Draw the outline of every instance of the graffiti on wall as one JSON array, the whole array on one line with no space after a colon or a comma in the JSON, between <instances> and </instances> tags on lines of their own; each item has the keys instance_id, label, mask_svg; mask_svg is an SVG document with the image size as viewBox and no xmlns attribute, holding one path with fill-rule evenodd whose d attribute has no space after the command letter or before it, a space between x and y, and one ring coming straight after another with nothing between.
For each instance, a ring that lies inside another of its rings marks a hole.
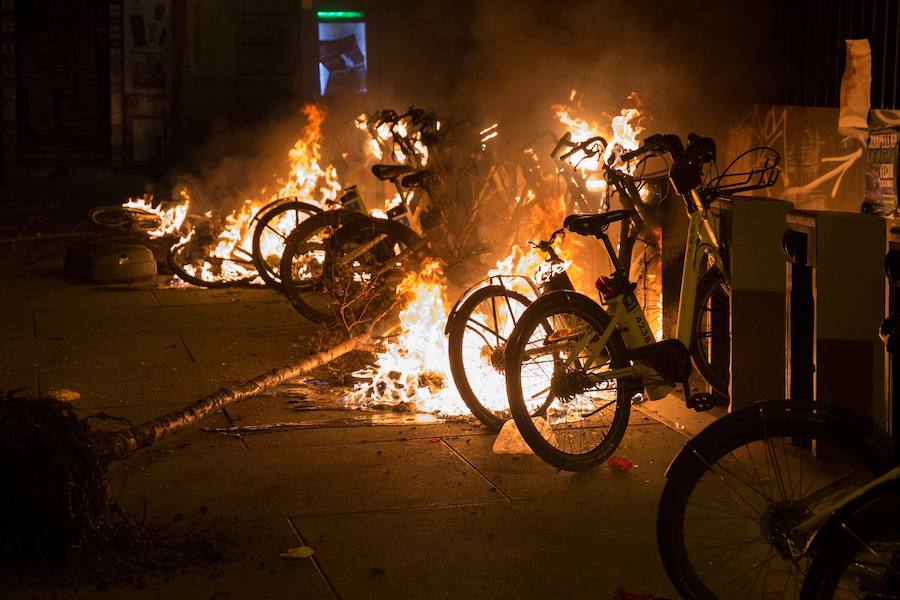
<instances>
[{"instance_id":1,"label":"graffiti on wall","mask_svg":"<svg viewBox=\"0 0 900 600\"><path fill-rule=\"evenodd\" d=\"M855 130L837 130L838 109L781 106L755 106L735 121L729 129L724 155L731 158L754 146L770 146L782 155L782 172L778 185L766 190L767 195L791 201L800 209L820 210L859 211L864 194L865 171L866 133Z\"/></svg>"}]
</instances>

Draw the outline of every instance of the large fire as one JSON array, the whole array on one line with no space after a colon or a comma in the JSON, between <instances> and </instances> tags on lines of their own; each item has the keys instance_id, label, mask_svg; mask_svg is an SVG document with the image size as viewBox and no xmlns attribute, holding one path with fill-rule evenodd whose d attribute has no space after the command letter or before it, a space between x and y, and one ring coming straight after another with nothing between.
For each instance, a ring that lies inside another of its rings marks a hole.
<instances>
[{"instance_id":1,"label":"large fire","mask_svg":"<svg viewBox=\"0 0 900 600\"><path fill-rule=\"evenodd\" d=\"M386 343L372 367L358 374L368 380L356 386L347 399L349 405L362 407L383 405L402 406L408 410L453 415L468 414L468 410L452 383L447 340L443 332L448 312L447 283L439 261L433 259L405 277L396 292L407 301L400 315L400 334ZM273 184L274 193L261 192L221 219L209 255L228 259L236 255L251 256L252 220L261 208L277 198L293 197L326 210L334 208L341 188L335 168L322 162L320 139L325 111L312 105L302 108L307 124L288 156L290 166L287 177ZM574 142L602 134L610 143L603 155L582 159L578 165L592 191L603 191L602 161L616 161L613 151L637 148L639 111L629 108L612 118L608 128L579 115L577 109L555 106L554 110L560 122L571 130ZM428 149L408 117L379 125L362 115L356 125L370 134L367 149L370 157L381 161L386 157L419 168L429 161ZM504 276L504 283L531 298L536 292L524 277L533 278L547 266L545 253L530 245L516 246L487 273L487 277ZM185 189L180 200L163 209L153 208L148 199L131 200L125 205L150 210L163 220L156 235L181 235L181 245L191 240L196 231L189 228L190 197ZM545 238L560 226L568 208L563 195L539 199L524 218L525 230L537 240ZM592 295L593 289L577 262L590 242L570 235L557 241L556 249L577 288ZM287 212L284 219L271 225L275 232L262 238L263 255L280 256L284 239L297 224L295 213ZM501 371L490 372L482 389L495 410L506 406L505 381ZM252 274L252 264L229 263L227 277L245 278ZM515 321L505 316L506 321L489 323L507 337ZM466 348L467 359L490 360L476 348ZM385 201L385 211L400 202L399 195ZM518 306L512 314L515 319L525 307ZM210 268L206 262L197 271ZM644 279L653 279L655 275L647 274ZM572 157L573 164L583 157ZM489 318L475 314L473 318Z\"/></svg>"},{"instance_id":2,"label":"large fire","mask_svg":"<svg viewBox=\"0 0 900 600\"><path fill-rule=\"evenodd\" d=\"M428 262L418 273L409 273L397 290L409 300L400 317L402 334L385 345L371 368L358 374L368 381L357 385L348 398L348 403L355 407L394 406L407 410L452 415L468 414L468 410L452 383L449 362L449 350L444 330L449 304L445 294L447 287L438 261ZM623 169L612 152L638 148L637 138L642 129L636 124L641 114L635 109L626 109L612 119L608 129L577 115L570 108L553 107L560 122L572 130L572 139L577 142L602 134L610 143L603 155L585 159L578 166L591 175L588 181L603 182L601 159ZM534 290L525 277L534 279L539 270L547 267L545 253L532 246L516 246L488 272L487 277L502 277L504 285L529 297L534 297ZM561 225L566 209L563 198L552 198L536 205L528 217L530 232L545 237ZM590 294L594 286L586 287L583 274L574 258L591 242L569 236L557 241L556 249L577 288ZM480 400L493 410L506 409L505 379L502 371L487 369L479 374ZM476 314L472 315L507 338L524 306L512 305L512 318L502 317L496 322L488 320L496 317ZM382 158L384 146L379 141L388 142L390 134L387 128L371 140L368 147L374 158ZM463 360L490 361L481 348L463 346ZM644 307L653 322L653 308L652 304ZM362 118L356 120L361 129L366 129L366 120ZM652 281L656 274L646 273L643 280ZM595 190L602 189L602 184L594 183ZM584 157L572 157L573 163Z\"/></svg>"},{"instance_id":3,"label":"large fire","mask_svg":"<svg viewBox=\"0 0 900 600\"><path fill-rule=\"evenodd\" d=\"M291 197L326 210L333 208L342 187L334 166L321 164L321 128L327 113L323 108L313 105L304 105L301 110L306 122L299 138L288 153L289 168L286 178L274 181L275 193L266 193L266 187L253 197L246 199L216 224L217 234L209 249L209 256L226 260L217 267L223 270L215 276L220 279L243 279L255 276L255 269L251 263L253 220L261 209L277 199ZM189 190L182 188L179 201L153 207L152 198L131 199L122 206L142 209L162 217L163 225L151 233L151 238L167 235L180 235L179 245L188 244L197 234L195 228L189 225L186 219L190 210ZM296 212L289 211L271 222L260 238L260 246L264 258L271 256L280 257L284 246L284 238L298 225ZM202 279L212 279L212 265L208 260L198 265L183 265L187 272ZM213 212L206 212L205 217L213 219Z\"/></svg>"}]
</instances>

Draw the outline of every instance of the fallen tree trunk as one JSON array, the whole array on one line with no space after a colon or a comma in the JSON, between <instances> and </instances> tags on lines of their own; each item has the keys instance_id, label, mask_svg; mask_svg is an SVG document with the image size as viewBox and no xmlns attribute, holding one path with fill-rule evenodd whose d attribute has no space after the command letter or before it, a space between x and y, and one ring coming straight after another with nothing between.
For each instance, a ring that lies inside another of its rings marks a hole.
<instances>
[{"instance_id":1,"label":"fallen tree trunk","mask_svg":"<svg viewBox=\"0 0 900 600\"><path fill-rule=\"evenodd\" d=\"M192 404L178 411L160 416L133 429L114 432L98 432L99 442L105 453L111 458L122 458L137 450L144 448L211 413L237 401L260 394L273 387L305 374L371 342L373 338L372 328L366 333L356 336L326 350L316 353L293 365L271 370L236 386L221 389L204 397Z\"/></svg>"}]
</instances>

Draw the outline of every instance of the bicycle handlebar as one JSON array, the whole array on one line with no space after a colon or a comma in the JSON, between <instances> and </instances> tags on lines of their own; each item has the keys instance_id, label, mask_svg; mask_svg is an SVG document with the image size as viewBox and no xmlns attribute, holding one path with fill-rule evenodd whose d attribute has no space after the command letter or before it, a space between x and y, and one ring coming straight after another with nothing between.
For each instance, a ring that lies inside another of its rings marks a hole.
<instances>
[{"instance_id":1,"label":"bicycle handlebar","mask_svg":"<svg viewBox=\"0 0 900 600\"><path fill-rule=\"evenodd\" d=\"M554 148L551 152L551 157L564 161L575 154L580 151L584 153L586 158L599 154L601 150L596 145L602 146L605 149L608 144L607 140L601 136L595 136L580 142L571 142L571 132L568 132L561 137ZM557 154L564 148L570 148L567 152L557 158Z\"/></svg>"},{"instance_id":2,"label":"bicycle handlebar","mask_svg":"<svg viewBox=\"0 0 900 600\"><path fill-rule=\"evenodd\" d=\"M566 231L564 227L553 232L547 240L542 240L536 243L530 241L529 244L533 247L543 251L548 254L550 259L554 261L558 261L560 260L553 246L556 238L560 236L564 237Z\"/></svg>"},{"instance_id":3,"label":"bicycle handlebar","mask_svg":"<svg viewBox=\"0 0 900 600\"><path fill-rule=\"evenodd\" d=\"M571 132L566 132L558 141L556 145L553 149L550 154L551 158L556 158L558 153L565 147L571 146Z\"/></svg>"}]
</instances>

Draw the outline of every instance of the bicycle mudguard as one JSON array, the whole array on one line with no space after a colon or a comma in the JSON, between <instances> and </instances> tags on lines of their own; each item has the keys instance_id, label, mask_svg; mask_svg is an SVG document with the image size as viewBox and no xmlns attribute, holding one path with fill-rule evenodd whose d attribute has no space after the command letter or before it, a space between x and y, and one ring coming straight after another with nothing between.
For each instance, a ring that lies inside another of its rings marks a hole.
<instances>
[{"instance_id":1,"label":"bicycle mudguard","mask_svg":"<svg viewBox=\"0 0 900 600\"><path fill-rule=\"evenodd\" d=\"M839 406L803 400L778 400L757 403L727 415L714 422L688 441L671 462L665 473L666 479L678 476L704 462L703 455L720 444L722 439L728 439L733 429L750 425L760 420L760 415L766 415L767 419L774 420L781 416L787 416L814 419L824 419L826 424L834 427L844 435L859 441L860 446L864 444L876 455L880 456L886 464L896 464L897 460L894 443L886 432L868 419Z\"/></svg>"}]
</instances>

